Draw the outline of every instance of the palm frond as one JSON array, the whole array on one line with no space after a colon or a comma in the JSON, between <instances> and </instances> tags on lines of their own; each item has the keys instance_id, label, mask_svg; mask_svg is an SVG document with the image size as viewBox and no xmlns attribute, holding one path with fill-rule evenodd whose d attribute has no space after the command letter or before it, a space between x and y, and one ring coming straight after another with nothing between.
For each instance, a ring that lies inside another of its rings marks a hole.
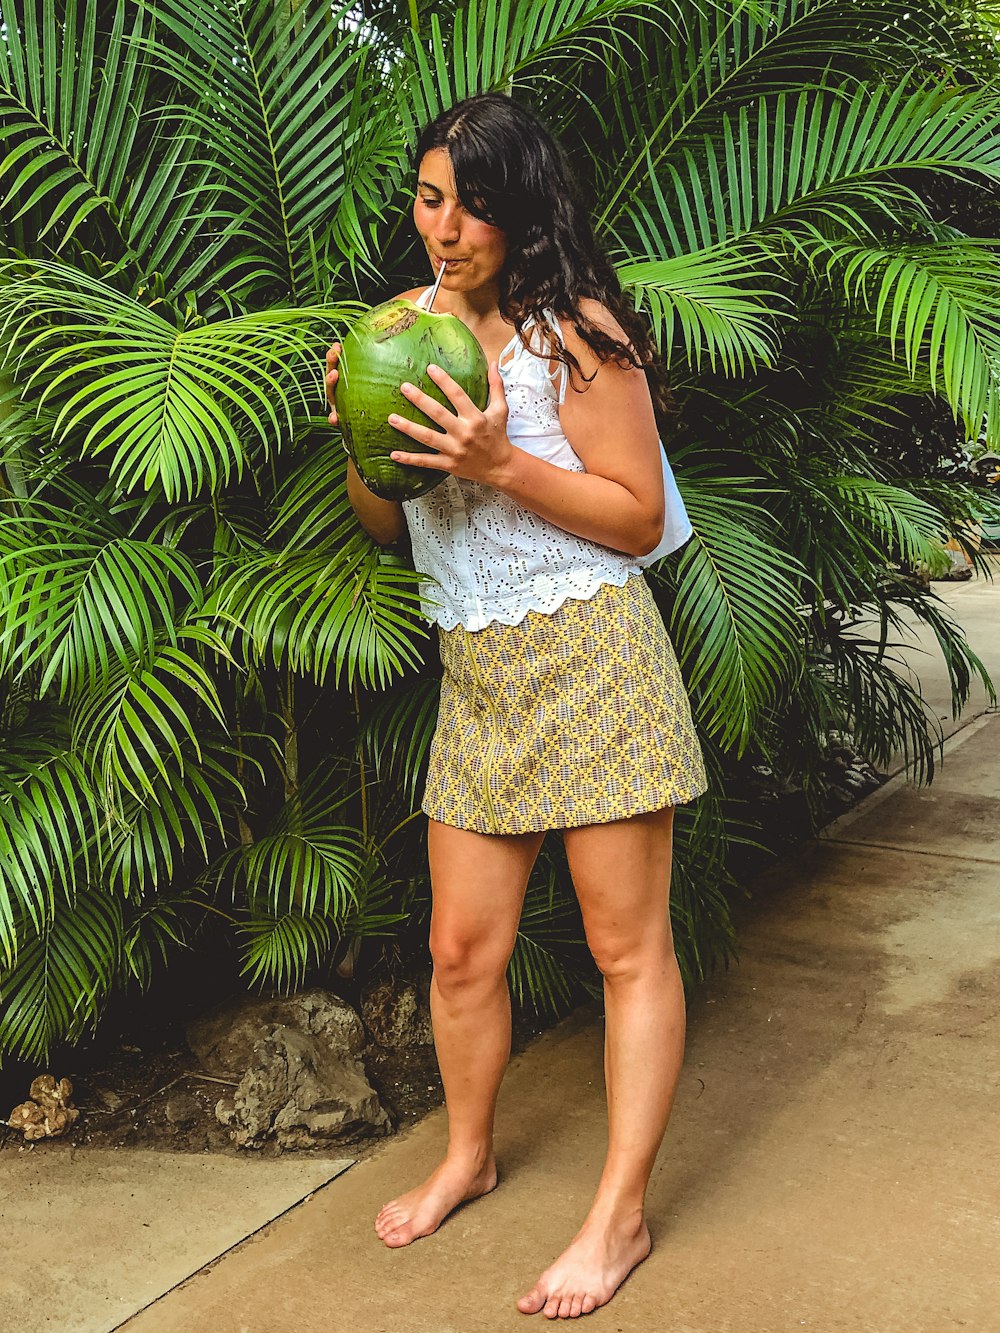
<instances>
[{"instance_id":1,"label":"palm frond","mask_svg":"<svg viewBox=\"0 0 1000 1333\"><path fill-rule=\"evenodd\" d=\"M143 990L147 989L153 977L157 956L163 965L168 965L171 945L179 948L190 947L185 940L184 925L184 909L191 905L192 898L183 892L166 896L158 897L140 907L127 917L123 930L122 943L123 971L136 980Z\"/></svg>"},{"instance_id":2,"label":"palm frond","mask_svg":"<svg viewBox=\"0 0 1000 1333\"><path fill-rule=\"evenodd\" d=\"M97 457L113 449L110 474L122 490L161 488L167 501L190 498L206 487L215 490L242 474L252 447L268 457L293 430L293 409L309 412L322 400L317 330L347 318L354 306L269 310L250 315L180 328L154 309L64 265L0 262L0 335L23 341L19 361L36 361L26 379L27 387L40 386L39 403L57 399L56 438L79 435L84 453Z\"/></svg>"},{"instance_id":3,"label":"palm frond","mask_svg":"<svg viewBox=\"0 0 1000 1333\"><path fill-rule=\"evenodd\" d=\"M335 926L355 905L367 858L361 831L351 825L332 822L350 797L334 767L311 771L298 792L290 794L266 832L251 844L232 849L219 858L204 876L205 883L227 880L242 891L250 907L279 917L289 913L328 918Z\"/></svg>"},{"instance_id":4,"label":"palm frond","mask_svg":"<svg viewBox=\"0 0 1000 1333\"><path fill-rule=\"evenodd\" d=\"M67 0L63 24L54 21L53 7L42 0L0 0L0 16L6 37L0 44L0 188L7 187L0 205L12 222L30 212L41 220L36 239L43 240L58 227L63 245L98 210L103 224L116 232L121 252L130 249L129 235L111 194L129 169L138 128L134 107L145 102L149 73L140 61L133 41L149 28L143 8L133 8L127 34L125 6L116 6L111 28L97 44L98 0Z\"/></svg>"},{"instance_id":5,"label":"palm frond","mask_svg":"<svg viewBox=\"0 0 1000 1333\"><path fill-rule=\"evenodd\" d=\"M0 950L8 968L14 965L17 954L20 924L41 936L55 914L57 901L84 893L103 865L106 846L103 836L100 800L84 764L58 742L23 734L19 739L5 739L0 770Z\"/></svg>"},{"instance_id":6,"label":"palm frond","mask_svg":"<svg viewBox=\"0 0 1000 1333\"><path fill-rule=\"evenodd\" d=\"M994 295L1000 276L1000 260L980 243L965 240L951 244L940 243L892 248L839 243L811 247L812 258L825 257L827 276L840 278L851 297L873 312L875 330L887 337L894 355L901 349L908 375L927 377L932 393L941 387L954 411L962 414L967 431L974 435L985 418L988 437L1000 439L1000 325Z\"/></svg>"},{"instance_id":7,"label":"palm frond","mask_svg":"<svg viewBox=\"0 0 1000 1333\"><path fill-rule=\"evenodd\" d=\"M19 676L39 666L41 691L55 683L61 697L108 680L115 667L127 667L152 651L158 633L176 643L175 620L181 593L197 605L203 596L199 579L188 557L161 544L122 536L115 532L47 514L45 506L35 505L31 514L7 519L0 525L0 574L7 592L0 613L0 667Z\"/></svg>"},{"instance_id":8,"label":"palm frond","mask_svg":"<svg viewBox=\"0 0 1000 1333\"><path fill-rule=\"evenodd\" d=\"M183 868L192 874L197 860L208 867L214 853L230 839L225 814L246 808L247 799L240 776L244 769L260 770L256 760L229 748L213 737L202 737L200 763L190 761L180 767L173 761L151 779L151 790L141 802L124 794L118 807L108 809L110 824L106 869L108 887L129 899L150 891L166 893Z\"/></svg>"},{"instance_id":9,"label":"palm frond","mask_svg":"<svg viewBox=\"0 0 1000 1333\"><path fill-rule=\"evenodd\" d=\"M287 911L279 914L263 909L254 909L238 930L244 941L241 975L246 976L251 986L263 981L287 993L300 988L309 967L319 964L329 955L333 938L330 922L322 915Z\"/></svg>"},{"instance_id":10,"label":"palm frond","mask_svg":"<svg viewBox=\"0 0 1000 1333\"><path fill-rule=\"evenodd\" d=\"M151 654L115 668L96 690L79 693L73 708L74 745L89 755L102 778L106 801L117 808L121 788L141 802L154 791L158 778L166 779L171 764L183 769L191 755L199 765L202 759L199 732L207 715L225 735L227 724L216 682L203 665L183 648L170 644L158 644Z\"/></svg>"},{"instance_id":11,"label":"palm frond","mask_svg":"<svg viewBox=\"0 0 1000 1333\"><path fill-rule=\"evenodd\" d=\"M206 256L193 254L220 187L211 183L212 168L196 160L200 149L191 135L173 134L162 118L153 125L136 110L156 100L154 71L141 53L153 34L147 6L108 6L100 0L68 0L57 8L47 0L1 0L0 15L5 40L0 44L0 193L5 221L11 228L22 227L33 253L70 253L83 247L94 249L113 262L138 265L145 273L156 271L183 291L204 269Z\"/></svg>"},{"instance_id":12,"label":"palm frond","mask_svg":"<svg viewBox=\"0 0 1000 1333\"><path fill-rule=\"evenodd\" d=\"M369 539L357 531L341 545L317 550L288 548L244 560L222 582L206 603L203 615L223 629L227 626L231 643L239 642L249 663L273 662L311 675L321 685L332 672L334 686L344 678L349 688L358 680L366 687L381 687L419 661L417 642L428 633L419 616L419 577L399 559L379 551Z\"/></svg>"},{"instance_id":13,"label":"palm frond","mask_svg":"<svg viewBox=\"0 0 1000 1333\"><path fill-rule=\"evenodd\" d=\"M437 720L440 688L439 679L433 677L405 681L379 699L365 721L360 738L362 745L374 764L376 775L381 779L392 778L399 782L405 799L414 803L417 793L417 787L424 772Z\"/></svg>"},{"instance_id":14,"label":"palm frond","mask_svg":"<svg viewBox=\"0 0 1000 1333\"><path fill-rule=\"evenodd\" d=\"M566 1012L573 998L583 992L595 997L601 993L601 985L591 958L583 947L580 914L565 868L563 854L543 848L528 885L508 972L513 997L519 1006L533 1008L536 1013L556 1016Z\"/></svg>"},{"instance_id":15,"label":"palm frond","mask_svg":"<svg viewBox=\"0 0 1000 1333\"><path fill-rule=\"evenodd\" d=\"M645 0L561 0L557 3L519 3L515 0L469 0L448 25L447 37L438 13L431 13L429 34L410 34L399 70L398 105L409 143L415 142L418 129L446 107L475 93L505 88L520 79L533 82L557 81L563 73L562 65L581 56L600 57L605 35L615 20L628 16L655 27L679 22L684 8L677 0L670 0L654 14Z\"/></svg>"},{"instance_id":16,"label":"palm frond","mask_svg":"<svg viewBox=\"0 0 1000 1333\"><path fill-rule=\"evenodd\" d=\"M0 973L0 1047L32 1062L43 1062L55 1040L76 1041L88 1026L95 1029L104 1001L117 980L121 955L123 924L118 900L99 888L87 888L77 893L71 905L62 899L54 914L38 933L24 928L15 966Z\"/></svg>"},{"instance_id":17,"label":"palm frond","mask_svg":"<svg viewBox=\"0 0 1000 1333\"><path fill-rule=\"evenodd\" d=\"M358 83L371 83L370 50L352 0L334 6L275 5L272 0L225 0L207 10L201 0L157 0L149 5L165 40L148 44L152 58L186 90L189 104L171 108L176 134L198 136L225 182L226 196L219 204L215 254L220 257L238 240L239 248L216 273L244 296L264 292L299 302L324 299L314 283L321 269L310 261L313 249L330 231L332 209L340 237L351 232L350 202L368 196L372 170L355 169L349 182L350 159L359 146ZM395 133L387 117L366 97L367 115L380 144L373 161L385 160ZM225 96L219 97L220 69L224 69ZM338 220L337 204L347 200Z\"/></svg>"},{"instance_id":18,"label":"palm frond","mask_svg":"<svg viewBox=\"0 0 1000 1333\"><path fill-rule=\"evenodd\" d=\"M994 180L1000 170L1000 154L992 128L997 114L998 96L990 89L960 90L947 78L917 85L905 79L890 86L870 82L839 87L825 78L808 87L755 98L699 124L700 107L690 110L681 135L641 136L634 161L624 163L596 224L602 231L640 200L656 208L656 221L678 252L701 249L749 233L769 220L786 226L796 216L823 218L824 210L841 225L850 221L852 203L877 204L883 188L898 199L895 172L928 169L947 174L973 172ZM910 191L910 202L921 208L920 199Z\"/></svg>"},{"instance_id":19,"label":"palm frond","mask_svg":"<svg viewBox=\"0 0 1000 1333\"><path fill-rule=\"evenodd\" d=\"M841 525L852 530L855 540L864 532L870 533L871 551L875 558L896 559L912 565L926 564L933 572L942 573L950 564L942 548L942 514L926 501L907 490L863 477L831 475L814 485L814 491L825 491L833 498L829 508Z\"/></svg>"},{"instance_id":20,"label":"palm frond","mask_svg":"<svg viewBox=\"0 0 1000 1333\"><path fill-rule=\"evenodd\" d=\"M712 371L736 376L775 362L779 339L777 326L792 318L790 297L761 282L769 274L759 255L717 251L675 256L671 259L619 264L616 269L623 288L633 293L637 309L645 307L650 315L654 336L669 366L675 361L677 341L682 341L684 357L699 371L706 360Z\"/></svg>"},{"instance_id":21,"label":"palm frond","mask_svg":"<svg viewBox=\"0 0 1000 1333\"><path fill-rule=\"evenodd\" d=\"M690 690L696 699L699 720L708 735L740 754L749 741L758 712L802 670L802 625L795 609L803 599L800 582L805 572L794 558L783 553L779 567L773 543L761 535L767 524L767 515L757 504L739 497L739 479L699 481L687 470L677 478L695 533L681 552L671 581L676 589L669 628Z\"/></svg>"}]
</instances>

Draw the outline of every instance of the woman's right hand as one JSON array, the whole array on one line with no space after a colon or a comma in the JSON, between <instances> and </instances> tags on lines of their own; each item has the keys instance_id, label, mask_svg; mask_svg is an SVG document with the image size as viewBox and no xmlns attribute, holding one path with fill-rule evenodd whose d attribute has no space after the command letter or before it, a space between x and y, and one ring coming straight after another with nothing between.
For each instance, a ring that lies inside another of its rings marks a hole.
<instances>
[{"instance_id":1,"label":"woman's right hand","mask_svg":"<svg viewBox=\"0 0 1000 1333\"><path fill-rule=\"evenodd\" d=\"M336 425L338 420L336 411L334 393L336 383L339 376L338 363L342 348L342 344L336 341L326 353L326 362L327 370L325 378L327 398L331 409L328 418L331 425Z\"/></svg>"}]
</instances>

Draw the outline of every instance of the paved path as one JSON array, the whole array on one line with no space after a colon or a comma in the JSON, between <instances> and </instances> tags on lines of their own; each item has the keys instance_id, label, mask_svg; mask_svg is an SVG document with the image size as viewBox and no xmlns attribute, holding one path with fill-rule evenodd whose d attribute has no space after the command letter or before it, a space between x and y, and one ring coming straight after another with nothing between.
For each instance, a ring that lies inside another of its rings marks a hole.
<instances>
[{"instance_id":1,"label":"paved path","mask_svg":"<svg viewBox=\"0 0 1000 1333\"><path fill-rule=\"evenodd\" d=\"M587 1317L587 1328L617 1333L862 1333L993 1333L1000 1328L1000 965L1000 716L983 715L949 740L944 765L932 788L915 789L900 776L831 828L820 842L774 868L755 886L755 904L742 930L741 964L702 989L690 1009L688 1054L675 1112L650 1188L654 1251L608 1307ZM604 1147L600 1020L581 1013L537 1042L512 1065L501 1098L499 1140L502 1181L496 1193L457 1212L435 1236L398 1252L383 1248L370 1227L379 1204L432 1168L444 1144L444 1118L437 1112L126 1324L128 1333L501 1333L530 1326L513 1302L575 1231L596 1182ZM996 627L976 647L1000 648Z\"/></svg>"}]
</instances>

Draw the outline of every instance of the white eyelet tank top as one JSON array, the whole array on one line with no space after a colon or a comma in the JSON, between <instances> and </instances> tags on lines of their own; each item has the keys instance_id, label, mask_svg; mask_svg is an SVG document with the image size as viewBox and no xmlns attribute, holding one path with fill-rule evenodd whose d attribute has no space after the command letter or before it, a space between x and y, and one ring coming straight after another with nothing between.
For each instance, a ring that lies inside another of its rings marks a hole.
<instances>
[{"instance_id":1,"label":"white eyelet tank top","mask_svg":"<svg viewBox=\"0 0 1000 1333\"><path fill-rule=\"evenodd\" d=\"M655 551L639 558L572 534L519 505L498 489L449 475L429 493L402 503L412 542L414 567L428 578L421 586L422 614L448 631L459 624L474 632L495 621L513 626L531 610L552 614L568 599L588 600L606 583L622 587L631 575L683 544L693 532L661 445L666 507L663 539ZM497 359L509 409L507 433L513 445L570 471L587 471L562 430L558 413L567 390L568 368L560 361L550 371L550 358L526 351L516 333ZM530 316L526 326L532 347L546 351ZM561 341L561 329L554 314L547 310L544 317ZM415 302L423 307L430 289L426 289Z\"/></svg>"}]
</instances>

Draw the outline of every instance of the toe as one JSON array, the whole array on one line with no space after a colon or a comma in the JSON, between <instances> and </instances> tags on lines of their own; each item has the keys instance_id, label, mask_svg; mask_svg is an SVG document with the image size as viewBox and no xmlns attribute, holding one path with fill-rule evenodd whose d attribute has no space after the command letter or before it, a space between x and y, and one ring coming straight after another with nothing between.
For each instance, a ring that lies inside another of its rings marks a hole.
<instances>
[{"instance_id":1,"label":"toe","mask_svg":"<svg viewBox=\"0 0 1000 1333\"><path fill-rule=\"evenodd\" d=\"M561 1298L558 1296L552 1296L545 1303L542 1313L548 1318L557 1318Z\"/></svg>"},{"instance_id":2,"label":"toe","mask_svg":"<svg viewBox=\"0 0 1000 1333\"><path fill-rule=\"evenodd\" d=\"M545 1294L537 1287L530 1292L520 1298L517 1302L517 1306L522 1313L531 1314L537 1313L541 1309L545 1302Z\"/></svg>"},{"instance_id":3,"label":"toe","mask_svg":"<svg viewBox=\"0 0 1000 1333\"><path fill-rule=\"evenodd\" d=\"M558 1310L558 1318L569 1318L572 1305L572 1299L569 1297L563 1297L560 1302Z\"/></svg>"},{"instance_id":4,"label":"toe","mask_svg":"<svg viewBox=\"0 0 1000 1333\"><path fill-rule=\"evenodd\" d=\"M583 1298L580 1294L573 1297L569 1314L573 1318L577 1318L582 1312Z\"/></svg>"},{"instance_id":5,"label":"toe","mask_svg":"<svg viewBox=\"0 0 1000 1333\"><path fill-rule=\"evenodd\" d=\"M593 1294L588 1294L584 1296L582 1304L582 1313L587 1314L591 1313L597 1307L598 1303L597 1299Z\"/></svg>"}]
</instances>

